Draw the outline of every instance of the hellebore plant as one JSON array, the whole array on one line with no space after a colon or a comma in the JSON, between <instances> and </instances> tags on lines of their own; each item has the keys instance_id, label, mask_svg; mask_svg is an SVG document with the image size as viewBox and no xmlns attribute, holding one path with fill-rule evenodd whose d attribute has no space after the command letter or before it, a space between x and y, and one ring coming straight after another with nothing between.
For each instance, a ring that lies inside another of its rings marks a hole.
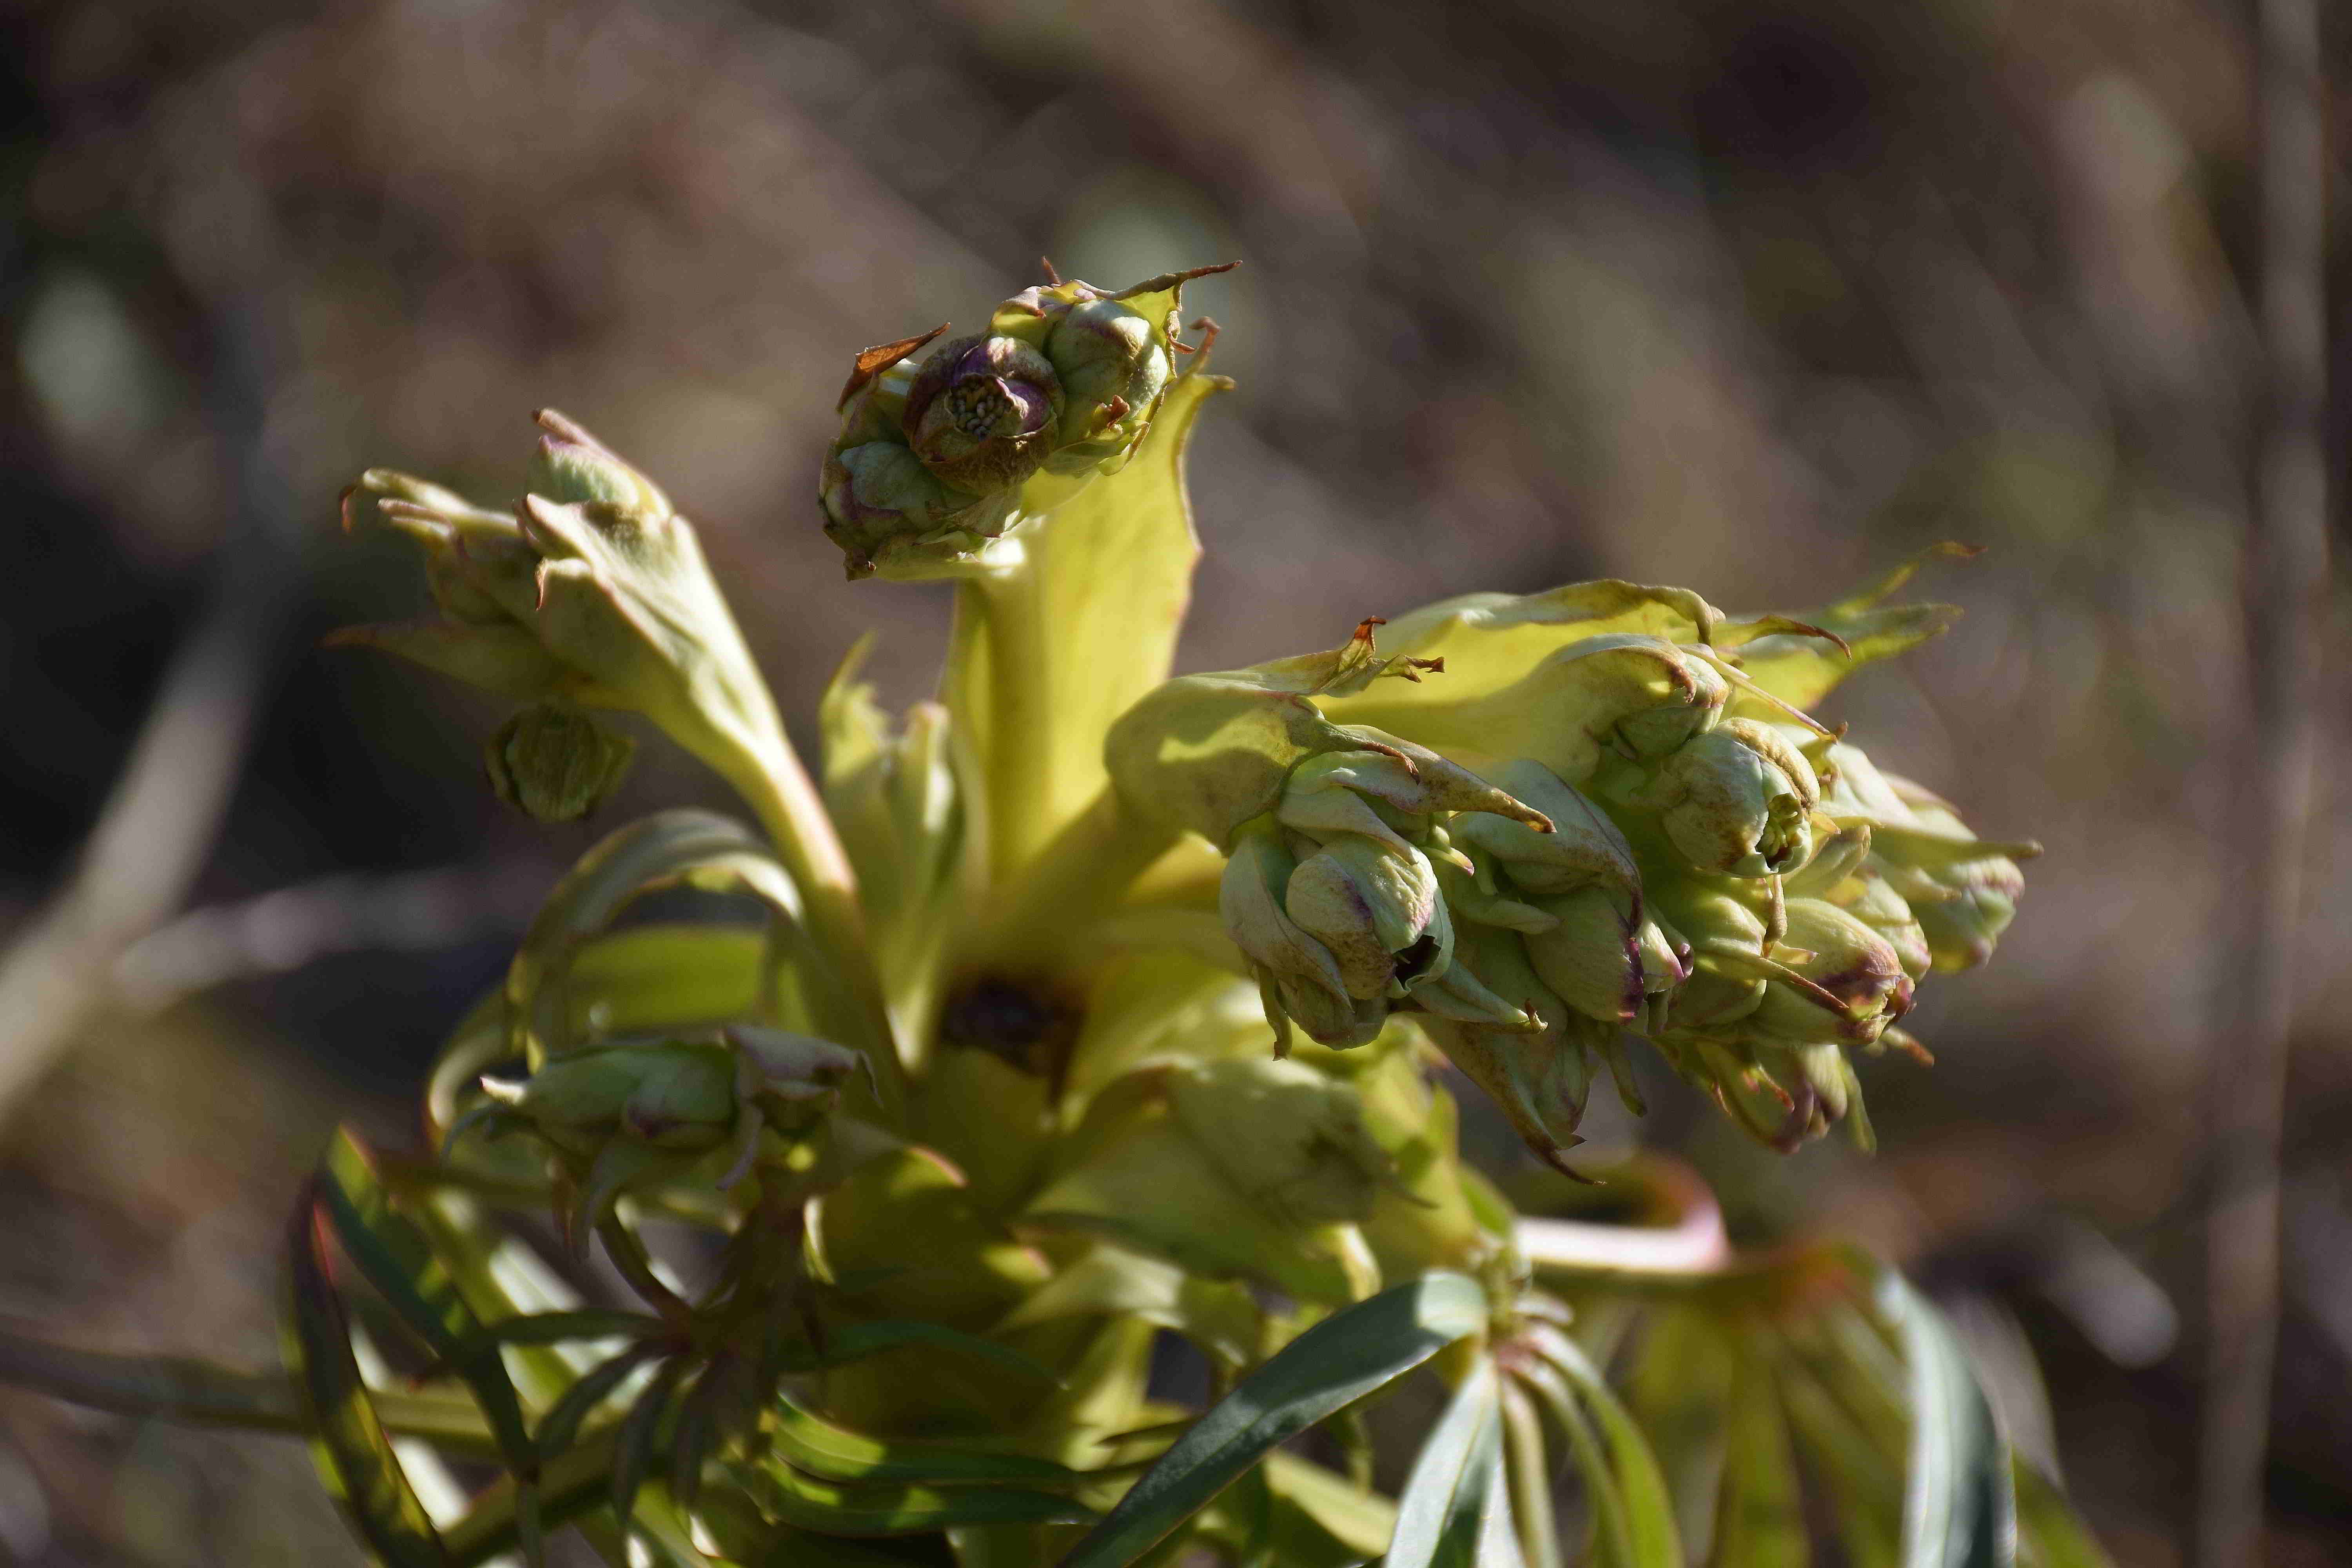
<instances>
[{"instance_id":1,"label":"hellebore plant","mask_svg":"<svg viewBox=\"0 0 2352 1568\"><path fill-rule=\"evenodd\" d=\"M1727 616L1692 592L1612 581L1459 598L1360 626L1327 651L1170 679L1197 549L1181 475L1188 433L1222 379L1179 328L1182 272L1113 292L1056 279L1003 302L977 335L910 337L856 355L818 489L851 578L953 580L957 626L937 700L888 715L847 659L823 702L819 775L805 774L688 523L652 480L552 413L519 503L498 510L383 469L353 487L346 523L397 530L422 546L436 616L341 634L516 700L487 762L499 796L550 822L593 810L631 758L605 714L635 714L719 773L758 825L679 809L620 827L566 875L431 1074L423 1152L375 1154L345 1131L295 1209L285 1377L58 1352L41 1378L72 1397L310 1433L323 1473L376 1558L399 1566L540 1558L566 1525L612 1563L1306 1564L1799 1563L1823 1526L1855 1564L2098 1561L2044 1477L2014 1459L1951 1331L1897 1275L1826 1243L1735 1255L1695 1178L1659 1161L1585 1172L1569 1155L1598 1068L1637 1111L1629 1036L1769 1145L1788 1151L1841 1121L1867 1143L1855 1054L1925 1053L1898 1023L1928 975L1983 962L2011 915L2029 845L1978 840L1949 808L1809 715L1845 674L1944 630L1953 611L1890 602L1913 568L1804 616ZM1557 1168L1630 1196L1663 1226L1522 1219L1457 1150L1448 1060ZM1388 1496L1375 1490L1365 1409L1424 1363L1444 1392ZM1205 1409L1155 1395L1153 1353L1182 1343L1205 1373Z\"/></svg>"}]
</instances>

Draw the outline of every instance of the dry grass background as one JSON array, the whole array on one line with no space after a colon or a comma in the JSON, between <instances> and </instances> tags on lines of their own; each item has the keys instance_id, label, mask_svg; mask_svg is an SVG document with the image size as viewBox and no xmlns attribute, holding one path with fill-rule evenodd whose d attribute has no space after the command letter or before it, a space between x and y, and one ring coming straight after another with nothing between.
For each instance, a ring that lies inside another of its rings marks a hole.
<instances>
[{"instance_id":1,"label":"dry grass background","mask_svg":"<svg viewBox=\"0 0 2352 1568\"><path fill-rule=\"evenodd\" d=\"M1801 608L1939 538L1990 547L1925 584L1969 611L1955 634L1842 698L1835 712L1990 832L2044 840L2022 915L1992 969L1930 986L1917 1021L1942 1065L1867 1074L1885 1152L1756 1155L1667 1096L1652 1129L1708 1168L1748 1233L1854 1229L2030 1337L2051 1379L2058 1452L2123 1563L2176 1562L2191 1445L2207 1053L2231 1048L2231 754L2243 739L2238 569L2253 394L2250 45L2232 8L2172 0L1683 0L1656 5L1152 5L374 0L329 6L79 0L18 9L0 88L15 118L0 153L5 646L2 889L26 912L63 876L223 550L271 562L255 744L194 897L234 917L183 934L188 977L254 968L159 1012L122 991L0 1118L0 1310L64 1322L88 1341L268 1356L277 1214L329 1123L353 1112L396 1132L417 1070L553 869L590 839L500 819L471 775L487 708L313 645L320 631L414 602L397 552L335 535L333 496L361 467L389 462L499 493L520 475L532 407L557 404L654 471L697 519L799 735L849 638L879 624L887 686L916 696L942 645L945 601L929 589L844 584L811 495L835 389L856 348L975 313L1035 277L1036 256L1102 283L1235 257L1246 267L1196 289L1240 391L1209 416L1192 465L1207 559L1183 659L1211 668L1333 641L1359 618L1480 587L1524 591L1600 574L1689 584L1727 608ZM2274 1562L2343 1561L2352 1510L2352 971L2343 964L2345 722L2327 713L2289 1137L2290 1299L2270 1477ZM255 1563L343 1560L298 1448L88 1417L0 1391L0 1563ZM614 810L708 791L683 765L652 765ZM460 865L459 878L404 884L391 915L380 879Z\"/></svg>"}]
</instances>

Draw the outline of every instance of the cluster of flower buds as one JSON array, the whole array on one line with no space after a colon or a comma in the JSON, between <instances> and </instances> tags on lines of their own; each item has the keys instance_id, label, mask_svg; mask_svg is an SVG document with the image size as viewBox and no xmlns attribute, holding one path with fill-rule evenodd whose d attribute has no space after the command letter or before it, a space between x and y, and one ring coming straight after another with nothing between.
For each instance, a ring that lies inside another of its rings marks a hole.
<instances>
[{"instance_id":1,"label":"cluster of flower buds","mask_svg":"<svg viewBox=\"0 0 2352 1568\"><path fill-rule=\"evenodd\" d=\"M1048 509L1091 476L1117 468L1139 442L1164 398L1178 354L1192 351L1178 339L1179 296L1184 281L1229 268L1229 265L1167 274L1117 291L1059 279L1025 289L995 308L984 331L936 343L946 328L860 352L840 398L841 427L827 454L819 482L825 532L844 550L849 575L918 574L940 563L967 560L1024 518Z\"/></svg>"},{"instance_id":2,"label":"cluster of flower buds","mask_svg":"<svg viewBox=\"0 0 2352 1568\"><path fill-rule=\"evenodd\" d=\"M576 1243L604 1219L621 1193L638 1184L681 1178L718 1150L730 1150L733 1157L719 1185L733 1185L756 1162L763 1131L792 1137L806 1132L835 1106L842 1086L866 1058L830 1042L766 1027L739 1024L691 1037L633 1037L610 1039L551 1058L526 1079L481 1079L485 1100L450 1129L449 1141L476 1127L495 1133L527 1130L543 1142L567 1175L564 1226Z\"/></svg>"},{"instance_id":3,"label":"cluster of flower buds","mask_svg":"<svg viewBox=\"0 0 2352 1568\"><path fill-rule=\"evenodd\" d=\"M1129 809L1205 836L1227 854L1220 907L1285 1049L1292 1026L1340 1049L1370 1040L1393 1012L1413 1013L1455 1063L1498 1100L1533 1148L1555 1163L1573 1144L1596 1061L1606 1063L1638 1110L1621 1039L1635 1033L1768 1142L1790 1148L1844 1117L1867 1139L1850 1050L1918 1047L1897 1026L1924 974L1982 962L2013 910L2026 845L1979 842L1940 799L1888 776L1802 711L1855 664L1906 648L1949 622L1941 607L1879 605L1902 575L1808 622L1773 616L1733 623L1692 594L1610 581L1520 598L1475 595L1404 616L1376 643L1373 620L1331 652L1168 682L1113 728L1106 760Z\"/></svg>"},{"instance_id":4,"label":"cluster of flower buds","mask_svg":"<svg viewBox=\"0 0 2352 1568\"><path fill-rule=\"evenodd\" d=\"M487 765L498 793L537 816L562 821L590 811L618 781L634 744L579 710L585 708L638 711L689 751L732 777L757 767L756 758L781 744L766 689L703 557L694 530L647 476L551 409L537 416L541 431L522 497L509 511L481 507L433 483L389 469L370 469L343 496L345 527L369 517L418 542L440 618L345 628L329 641L377 647L530 705L491 744Z\"/></svg>"}]
</instances>

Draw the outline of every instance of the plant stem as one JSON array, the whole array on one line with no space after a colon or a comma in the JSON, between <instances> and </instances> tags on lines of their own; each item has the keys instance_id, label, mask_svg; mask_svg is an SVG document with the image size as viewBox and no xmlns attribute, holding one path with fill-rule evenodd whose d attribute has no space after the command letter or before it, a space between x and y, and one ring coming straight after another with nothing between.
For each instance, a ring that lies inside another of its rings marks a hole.
<instances>
[{"instance_id":1,"label":"plant stem","mask_svg":"<svg viewBox=\"0 0 2352 1568\"><path fill-rule=\"evenodd\" d=\"M0 1329L0 1380L78 1405L149 1418L299 1436L314 1430L299 1394L283 1373L240 1371L193 1358L105 1352L49 1344L7 1321ZM501 1452L478 1409L470 1401L395 1390L373 1390L369 1396L385 1430L395 1436L416 1437L461 1457L489 1459Z\"/></svg>"},{"instance_id":2,"label":"plant stem","mask_svg":"<svg viewBox=\"0 0 2352 1568\"><path fill-rule=\"evenodd\" d=\"M1664 1226L1631 1226L1525 1217L1517 1222L1516 1237L1522 1254L1537 1268L1583 1272L1619 1272L1654 1275L1702 1276L1724 1273L1735 1266L1737 1257L1727 1241L1720 1209L1712 1191L1696 1173L1680 1164L1652 1156L1615 1177L1645 1187L1672 1208L1674 1221Z\"/></svg>"},{"instance_id":3,"label":"plant stem","mask_svg":"<svg viewBox=\"0 0 2352 1568\"><path fill-rule=\"evenodd\" d=\"M1054 828L1052 801L1055 741L1045 671L1054 658L1036 573L1025 560L1003 569L965 579L959 589L986 628L988 680L987 767L991 877L1001 885L1045 844Z\"/></svg>"},{"instance_id":4,"label":"plant stem","mask_svg":"<svg viewBox=\"0 0 2352 1568\"><path fill-rule=\"evenodd\" d=\"M905 1068L886 1005L852 867L815 786L777 721L756 744L737 748L719 742L701 751L707 762L726 777L754 812L802 894L809 935L832 961L830 973L812 977L822 991L834 991L835 1026L867 1050L876 1066L879 1092L887 1110L903 1102Z\"/></svg>"}]
</instances>

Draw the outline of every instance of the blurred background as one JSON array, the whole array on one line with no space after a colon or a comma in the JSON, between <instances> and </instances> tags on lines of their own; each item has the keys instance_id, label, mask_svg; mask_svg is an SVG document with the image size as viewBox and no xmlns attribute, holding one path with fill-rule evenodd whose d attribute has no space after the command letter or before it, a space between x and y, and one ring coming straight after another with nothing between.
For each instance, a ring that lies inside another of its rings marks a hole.
<instances>
[{"instance_id":1,"label":"blurred background","mask_svg":"<svg viewBox=\"0 0 2352 1568\"><path fill-rule=\"evenodd\" d=\"M1915 1021L1940 1065L1864 1068L1884 1151L1763 1155L1668 1088L1639 1135L1679 1146L1719 1184L1738 1235L1852 1232L1905 1261L1961 1313L1994 1361L2029 1343L2049 1383L2049 1422L2019 1413L2123 1563L2178 1563L2194 1468L2209 1062L2238 1044L2246 883L2231 857L2245 661L2238 581L2257 391L2252 43L2238 7L2179 0L1664 0L1647 5L951 0L254 3L77 0L14 7L0 56L0 1308L86 1344L269 1361L285 1205L338 1117L404 1139L421 1069L557 872L600 828L540 829L491 801L476 754L499 710L320 635L423 604L404 550L337 531L336 493L364 466L398 465L495 498L518 482L538 405L560 405L656 475L697 520L798 736L850 638L878 624L886 692L921 695L944 641L946 600L929 588L844 583L812 494L835 395L856 349L980 313L1054 264L1105 285L1238 257L1246 266L1192 289L1240 392L1211 407L1192 461L1205 563L1183 663L1217 668L1337 642L1356 620L1473 589L1532 590L1602 574L1692 586L1730 610L1803 610L1938 539L1989 546L1919 585L1969 610L1952 635L1836 698L1832 713L1995 836L2042 839L2021 918L1990 969L1929 984ZM2266 1486L2273 1563L2352 1561L2352 973L2337 958L2352 847L2339 823L2352 736L2330 698L2309 852L2285 1166L2288 1265ZM354 1562L299 1445L101 1417L0 1388L0 1563L194 1564ZM605 822L713 788L653 749Z\"/></svg>"}]
</instances>

